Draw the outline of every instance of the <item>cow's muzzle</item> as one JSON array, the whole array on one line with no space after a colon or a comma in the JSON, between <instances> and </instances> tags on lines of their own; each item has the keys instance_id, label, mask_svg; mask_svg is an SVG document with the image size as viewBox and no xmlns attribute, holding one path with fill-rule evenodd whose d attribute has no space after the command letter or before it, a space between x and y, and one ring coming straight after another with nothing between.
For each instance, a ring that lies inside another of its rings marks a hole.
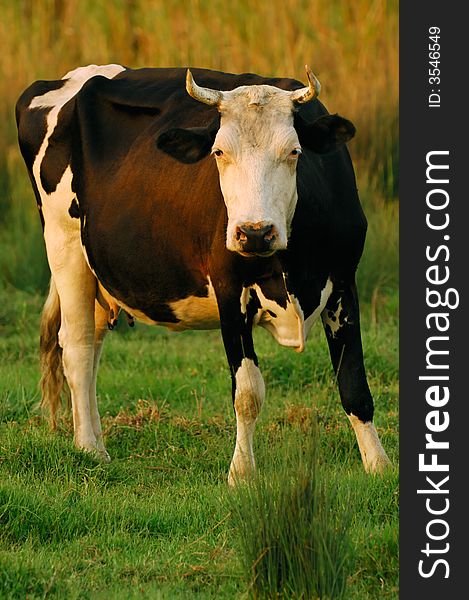
<instances>
[{"instance_id":1,"label":"cow's muzzle","mask_svg":"<svg viewBox=\"0 0 469 600\"><path fill-rule=\"evenodd\" d=\"M278 236L275 228L272 224L266 225L263 223L249 224L245 223L236 227L235 234L235 243L237 251L243 254L252 254L262 256L269 256L276 250L275 245Z\"/></svg>"}]
</instances>

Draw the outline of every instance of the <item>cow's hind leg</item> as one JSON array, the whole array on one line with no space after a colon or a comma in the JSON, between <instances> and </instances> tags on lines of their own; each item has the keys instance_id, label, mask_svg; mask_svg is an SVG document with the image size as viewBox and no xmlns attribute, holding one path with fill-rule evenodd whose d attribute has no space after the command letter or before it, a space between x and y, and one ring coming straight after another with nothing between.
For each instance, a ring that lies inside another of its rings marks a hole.
<instances>
[{"instance_id":1,"label":"cow's hind leg","mask_svg":"<svg viewBox=\"0 0 469 600\"><path fill-rule=\"evenodd\" d=\"M330 351L333 366L337 377L341 401L355 432L365 470L369 472L381 472L390 462L381 444L373 422L374 405L367 381L364 367L360 328L358 298L355 283L336 282L332 293L322 314L322 319Z\"/></svg>"},{"instance_id":2,"label":"cow's hind leg","mask_svg":"<svg viewBox=\"0 0 469 600\"><path fill-rule=\"evenodd\" d=\"M96 424L98 419L95 395L90 395L90 390L94 389L95 377L95 314L96 280L85 260L79 238L57 228L53 230L46 225L45 232L46 245L49 263L60 302L60 329L58 333L58 341L62 349L63 369L71 394L74 429L74 440L76 446L91 453L98 459L108 461L109 457L103 446L100 431Z\"/></svg>"},{"instance_id":3,"label":"cow's hind leg","mask_svg":"<svg viewBox=\"0 0 469 600\"><path fill-rule=\"evenodd\" d=\"M96 390L97 375L100 359L102 353L104 338L108 330L108 317L109 313L108 309L102 307L96 299L95 306L95 324L94 347L93 373L89 391L90 411L92 425L96 440L96 444L99 455L102 461L109 462L110 457L104 445L102 433L101 421L98 408Z\"/></svg>"},{"instance_id":4,"label":"cow's hind leg","mask_svg":"<svg viewBox=\"0 0 469 600\"><path fill-rule=\"evenodd\" d=\"M57 424L56 415L61 403L62 395L64 387L64 377L62 357L62 350L58 341L58 335L61 321L60 312L60 302L54 280L51 277L48 296L44 305L41 317L40 336L40 352L41 374L40 386L41 388L41 408L48 409L52 428L55 429Z\"/></svg>"}]
</instances>

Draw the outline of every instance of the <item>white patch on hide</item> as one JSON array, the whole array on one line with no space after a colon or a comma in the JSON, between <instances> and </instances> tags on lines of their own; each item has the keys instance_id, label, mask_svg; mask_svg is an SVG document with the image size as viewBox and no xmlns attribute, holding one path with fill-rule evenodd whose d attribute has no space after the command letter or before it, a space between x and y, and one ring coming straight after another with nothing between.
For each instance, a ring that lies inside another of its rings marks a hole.
<instances>
[{"instance_id":1,"label":"white patch on hide","mask_svg":"<svg viewBox=\"0 0 469 600\"><path fill-rule=\"evenodd\" d=\"M75 237L79 235L80 225L80 220L71 218L68 211L75 196L72 190L72 185L73 173L69 164L65 170L54 192L48 194L43 190L39 176L40 164L37 167L38 174L34 173L35 179L40 192L43 203L42 210L45 222L45 229L58 227L63 232L67 231Z\"/></svg>"},{"instance_id":2,"label":"white patch on hide","mask_svg":"<svg viewBox=\"0 0 469 600\"><path fill-rule=\"evenodd\" d=\"M33 175L43 201L48 197L41 184L40 173L40 168L46 152L50 138L54 131L58 121L58 116L61 109L72 97L76 95L83 85L92 77L96 75L102 75L109 78L113 77L126 68L119 65L112 64L103 66L91 65L85 67L81 67L66 74L63 78L65 84L59 89L52 90L40 96L33 97L28 109L43 108L51 108L47 116L47 132L36 157L33 164ZM70 201L67 210L73 198L72 192L70 187Z\"/></svg>"},{"instance_id":3,"label":"white patch on hide","mask_svg":"<svg viewBox=\"0 0 469 600\"><path fill-rule=\"evenodd\" d=\"M288 300L286 308L284 308L274 301L266 298L262 292L261 288L256 284L251 287L256 292L262 307L258 312L255 319L255 323L269 331L280 345L293 348L298 352L303 352L305 341L304 330L304 318L302 309L297 299L292 294L288 294Z\"/></svg>"},{"instance_id":4,"label":"white patch on hide","mask_svg":"<svg viewBox=\"0 0 469 600\"><path fill-rule=\"evenodd\" d=\"M234 404L237 422L236 446L230 468L229 479L229 484L233 485L240 479L246 478L255 470L255 463L253 449L253 439L256 421L261 409L265 396L265 386L260 370L251 359L244 358L235 375L236 387Z\"/></svg>"},{"instance_id":5,"label":"white patch on hide","mask_svg":"<svg viewBox=\"0 0 469 600\"><path fill-rule=\"evenodd\" d=\"M305 339L307 339L312 326L324 309L333 289L332 281L328 278L326 282L325 286L321 292L319 305L317 307L309 317L305 321Z\"/></svg>"},{"instance_id":6,"label":"white patch on hide","mask_svg":"<svg viewBox=\"0 0 469 600\"><path fill-rule=\"evenodd\" d=\"M90 78L99 75L112 78L126 69L122 66L117 64L109 64L107 65L91 65L80 67L69 72L61 79L67 81L61 88L52 90L40 96L34 97L29 106L30 109L34 108L61 107L73 97Z\"/></svg>"},{"instance_id":7,"label":"white patch on hide","mask_svg":"<svg viewBox=\"0 0 469 600\"><path fill-rule=\"evenodd\" d=\"M179 331L199 329L201 330L216 329L220 327L219 312L214 289L209 276L208 278L207 289L208 297L190 296L176 301L168 302L168 305L179 322L166 322L153 320L140 310L130 307L120 300L115 298L99 283L100 288L107 303L115 303L138 321L150 325L158 325L163 326L173 331Z\"/></svg>"},{"instance_id":8,"label":"white patch on hide","mask_svg":"<svg viewBox=\"0 0 469 600\"><path fill-rule=\"evenodd\" d=\"M254 319L254 325L258 325L268 330L280 345L293 348L298 352L302 352L311 327L323 310L332 292L333 286L332 281L328 278L320 296L319 305L305 321L303 311L298 300L294 295L287 292L288 300L286 308L284 308L274 301L265 297L259 285L255 284L249 288L244 288L241 297L241 311L245 314L247 305L249 301L249 289L255 290L261 305Z\"/></svg>"},{"instance_id":9,"label":"white patch on hide","mask_svg":"<svg viewBox=\"0 0 469 600\"><path fill-rule=\"evenodd\" d=\"M331 332L332 337L336 337L337 333L343 325L349 323L347 314L343 317L343 321L341 324L341 317L343 309L342 304L342 299L340 298L338 302L338 306L331 316L331 311L327 309L323 311L322 317L323 323L328 326Z\"/></svg>"},{"instance_id":10,"label":"white patch on hide","mask_svg":"<svg viewBox=\"0 0 469 600\"><path fill-rule=\"evenodd\" d=\"M248 287L243 287L240 300L241 313L246 316L247 310L247 306L250 300L250 288Z\"/></svg>"},{"instance_id":11,"label":"white patch on hide","mask_svg":"<svg viewBox=\"0 0 469 600\"><path fill-rule=\"evenodd\" d=\"M210 277L208 277L208 282L207 287L208 297L191 296L186 298L168 303L175 316L181 321L176 324L170 324L171 329L177 330L192 329L215 329L220 327L220 321L217 301Z\"/></svg>"}]
</instances>

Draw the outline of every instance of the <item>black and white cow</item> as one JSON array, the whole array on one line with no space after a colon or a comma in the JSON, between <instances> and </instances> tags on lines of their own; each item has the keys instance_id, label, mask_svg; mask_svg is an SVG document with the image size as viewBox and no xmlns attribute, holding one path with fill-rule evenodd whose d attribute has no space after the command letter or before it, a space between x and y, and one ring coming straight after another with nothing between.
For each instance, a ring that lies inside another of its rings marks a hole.
<instances>
[{"instance_id":1,"label":"black and white cow","mask_svg":"<svg viewBox=\"0 0 469 600\"><path fill-rule=\"evenodd\" d=\"M51 275L50 291L43 311L41 335L43 404L50 408L53 422L65 374L71 393L76 445L107 462L96 398L96 376L104 335L120 307L137 320L178 330L220 328L232 377L232 390L237 422L236 444L229 475L230 484L254 470L253 430L266 393L253 344L252 329L256 324L266 328L278 342L301 353L313 322L321 315L343 405L356 434L365 470L380 471L389 463L373 424L373 404L363 363L355 273L364 244L367 223L359 202L353 168L345 144L356 132L348 120L328 113L318 100L319 82L307 68L308 87L292 79L270 79L251 74L236 75L201 69L190 71L181 68L132 70L114 64L78 68L57 81L37 81L22 94L17 105L19 141L39 206Z\"/></svg>"}]
</instances>

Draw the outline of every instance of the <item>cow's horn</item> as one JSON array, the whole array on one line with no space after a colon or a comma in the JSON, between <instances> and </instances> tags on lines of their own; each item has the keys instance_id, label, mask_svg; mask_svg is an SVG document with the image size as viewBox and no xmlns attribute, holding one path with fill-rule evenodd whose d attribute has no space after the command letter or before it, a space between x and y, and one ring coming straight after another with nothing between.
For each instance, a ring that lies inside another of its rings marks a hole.
<instances>
[{"instance_id":1,"label":"cow's horn","mask_svg":"<svg viewBox=\"0 0 469 600\"><path fill-rule=\"evenodd\" d=\"M217 90L213 90L208 88L201 87L196 84L192 75L192 74L188 68L186 76L186 89L189 95L196 100L211 106L215 106L219 104L222 98L222 92Z\"/></svg>"},{"instance_id":2,"label":"cow's horn","mask_svg":"<svg viewBox=\"0 0 469 600\"><path fill-rule=\"evenodd\" d=\"M305 68L309 84L307 87L301 88L292 92L291 95L292 101L296 104L301 104L312 101L314 99L319 95L321 89L321 85L309 67L305 64Z\"/></svg>"}]
</instances>

